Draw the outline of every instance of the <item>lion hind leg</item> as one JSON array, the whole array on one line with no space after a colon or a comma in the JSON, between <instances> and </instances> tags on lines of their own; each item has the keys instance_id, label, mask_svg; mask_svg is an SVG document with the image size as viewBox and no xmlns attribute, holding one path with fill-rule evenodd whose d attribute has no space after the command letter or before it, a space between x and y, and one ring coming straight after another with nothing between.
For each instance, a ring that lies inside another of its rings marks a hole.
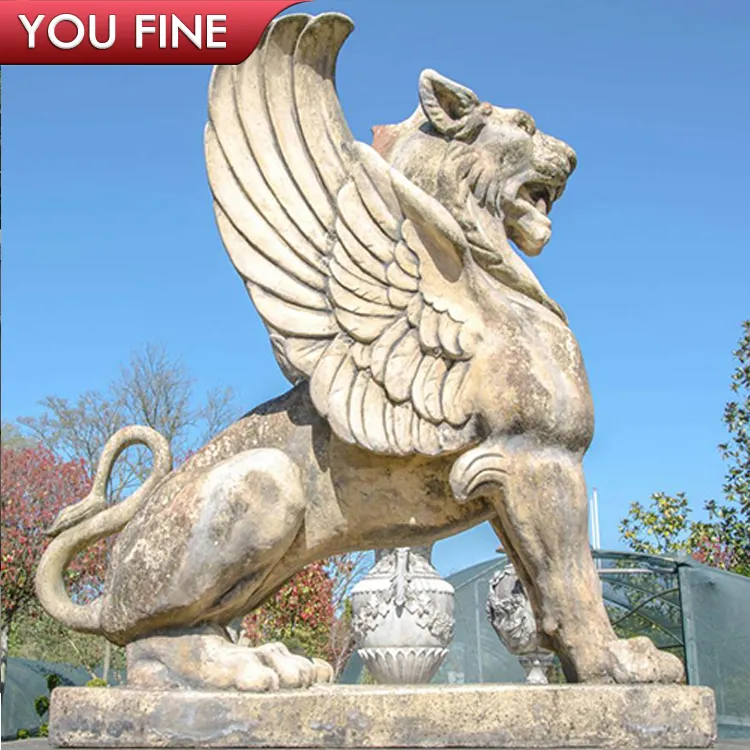
<instances>
[{"instance_id":1,"label":"lion hind leg","mask_svg":"<svg viewBox=\"0 0 750 750\"><path fill-rule=\"evenodd\" d=\"M275 449L256 449L240 453L217 464L176 493L161 514L170 519L182 517L186 527L176 529L174 537L164 538L163 524L148 524L143 533L146 537L130 546L136 551L144 547L148 555L146 563L158 554L165 562L159 565L138 565L135 559L122 561L114 573L122 572L123 581L118 581L119 609L127 612L139 592L149 592L149 602L140 605L152 613L150 620L137 622L138 636L169 627L184 627L203 622L225 624L246 614L254 596L267 576L285 555L302 527L307 499L298 467L283 451Z\"/></svg>"},{"instance_id":2,"label":"lion hind leg","mask_svg":"<svg viewBox=\"0 0 750 750\"><path fill-rule=\"evenodd\" d=\"M321 662L290 653L282 644L272 643L253 648L239 644L238 634L233 632L270 573L286 553L302 527L307 498L297 467L281 450L259 449L236 455L212 468L181 497L175 496L175 503L188 503L195 508L189 551L181 557L180 573L170 585L167 606L173 616L171 621L128 644L128 685L150 688L232 689L253 692L305 687L331 679L330 669Z\"/></svg>"},{"instance_id":3,"label":"lion hind leg","mask_svg":"<svg viewBox=\"0 0 750 750\"><path fill-rule=\"evenodd\" d=\"M299 675L285 676L268 664L264 655L232 643L223 625L246 614L270 573L279 564L302 529L307 498L298 467L284 452L274 449L258 449L240 453L193 477L171 496L161 515L171 518L189 519L189 524L177 525L173 535L165 536L162 524L146 523L135 543L128 548L133 556L139 549L149 553L144 564L137 564L140 558L123 556L115 570L119 577L112 589L107 624L120 643L130 643L131 684L200 685L219 687L225 684L248 690L275 689L281 681L294 682Z\"/></svg>"}]
</instances>

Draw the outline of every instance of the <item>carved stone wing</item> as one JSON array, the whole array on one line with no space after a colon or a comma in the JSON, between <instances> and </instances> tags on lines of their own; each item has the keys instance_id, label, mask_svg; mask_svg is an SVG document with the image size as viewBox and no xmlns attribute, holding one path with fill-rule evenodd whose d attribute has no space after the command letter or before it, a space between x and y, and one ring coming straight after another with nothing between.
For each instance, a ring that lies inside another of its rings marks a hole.
<instances>
[{"instance_id":1,"label":"carved stone wing","mask_svg":"<svg viewBox=\"0 0 750 750\"><path fill-rule=\"evenodd\" d=\"M269 332L278 363L291 382L309 380L312 403L341 439L379 453L398 455L417 453L431 455L458 450L477 440L475 421L471 414L470 371L481 319L472 305L464 272L465 240L462 230L445 208L388 165L372 148L355 141L344 119L334 86L335 63L340 46L353 28L350 20L336 13L318 16L290 15L273 22L255 53L241 66L217 66L210 85L210 117L205 136L208 171L222 240Z\"/></svg>"}]
</instances>

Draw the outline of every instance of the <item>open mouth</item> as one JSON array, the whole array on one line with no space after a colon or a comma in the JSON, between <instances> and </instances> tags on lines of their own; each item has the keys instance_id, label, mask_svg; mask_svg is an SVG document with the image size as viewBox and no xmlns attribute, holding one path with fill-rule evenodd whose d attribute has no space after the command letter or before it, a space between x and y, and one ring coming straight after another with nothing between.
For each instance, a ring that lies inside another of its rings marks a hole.
<instances>
[{"instance_id":1,"label":"open mouth","mask_svg":"<svg viewBox=\"0 0 750 750\"><path fill-rule=\"evenodd\" d=\"M515 196L504 205L504 218L508 237L526 254L531 256L538 255L551 237L551 222L548 216L555 201L562 194L563 186L557 183L539 181L535 179L522 184Z\"/></svg>"},{"instance_id":2,"label":"open mouth","mask_svg":"<svg viewBox=\"0 0 750 750\"><path fill-rule=\"evenodd\" d=\"M521 186L517 194L515 203L525 203L546 216L550 213L552 206L558 195L558 189L551 185L547 185L540 183L528 183Z\"/></svg>"}]
</instances>

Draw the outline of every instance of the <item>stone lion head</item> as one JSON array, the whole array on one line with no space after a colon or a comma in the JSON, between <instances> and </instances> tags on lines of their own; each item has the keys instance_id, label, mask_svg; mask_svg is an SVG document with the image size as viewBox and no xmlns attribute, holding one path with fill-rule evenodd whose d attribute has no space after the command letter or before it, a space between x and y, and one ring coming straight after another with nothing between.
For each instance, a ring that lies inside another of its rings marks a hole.
<instances>
[{"instance_id":1,"label":"stone lion head","mask_svg":"<svg viewBox=\"0 0 750 750\"><path fill-rule=\"evenodd\" d=\"M408 178L447 207L462 226L474 248L477 260L489 271L507 261L506 250L510 239L525 255L538 256L551 237L550 209L562 194L568 178L576 166L576 154L567 144L540 131L531 115L519 109L501 108L480 100L473 91L429 69L421 74L419 84L419 106L412 116L401 124L374 127L374 148Z\"/></svg>"}]
</instances>

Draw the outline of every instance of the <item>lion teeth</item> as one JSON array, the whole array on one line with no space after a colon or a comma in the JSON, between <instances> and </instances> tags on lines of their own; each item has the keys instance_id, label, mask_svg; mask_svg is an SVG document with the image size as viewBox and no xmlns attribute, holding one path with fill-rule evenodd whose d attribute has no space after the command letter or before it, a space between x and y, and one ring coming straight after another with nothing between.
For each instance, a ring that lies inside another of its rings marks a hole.
<instances>
[{"instance_id":1,"label":"lion teeth","mask_svg":"<svg viewBox=\"0 0 750 750\"><path fill-rule=\"evenodd\" d=\"M545 198L539 198L536 203L536 209L546 215L547 211L547 203Z\"/></svg>"}]
</instances>

